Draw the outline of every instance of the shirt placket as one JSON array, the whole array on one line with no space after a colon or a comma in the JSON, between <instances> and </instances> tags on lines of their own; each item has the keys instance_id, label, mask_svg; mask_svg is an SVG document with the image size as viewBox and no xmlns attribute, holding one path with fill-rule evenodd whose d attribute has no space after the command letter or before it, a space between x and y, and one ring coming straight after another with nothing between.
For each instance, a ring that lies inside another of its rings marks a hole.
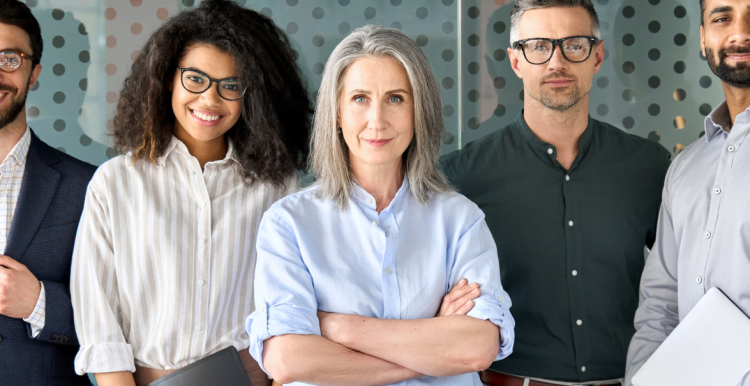
<instances>
[{"instance_id":1,"label":"shirt placket","mask_svg":"<svg viewBox=\"0 0 750 386\"><path fill-rule=\"evenodd\" d=\"M397 268L395 258L395 251L399 238L399 234L393 214L390 210L384 210L378 216L379 220L376 226L383 240L383 257L381 267L381 271L383 287L384 311L384 318L389 319L401 319L401 314L400 295L397 277Z\"/></svg>"},{"instance_id":2,"label":"shirt placket","mask_svg":"<svg viewBox=\"0 0 750 386\"><path fill-rule=\"evenodd\" d=\"M10 207L11 192L13 180L11 161L10 159L6 159L0 166L0 218L2 218L2 232L0 235L0 242L3 247L7 244L7 238L11 225L12 220L12 215L9 211Z\"/></svg>"},{"instance_id":3,"label":"shirt placket","mask_svg":"<svg viewBox=\"0 0 750 386\"><path fill-rule=\"evenodd\" d=\"M209 326L208 321L209 294L210 262L212 245L211 230L211 202L208 190L209 185L213 178L213 174L210 169L206 168L205 176L196 160L191 158L195 204L194 208L197 212L195 255L194 266L195 277L189 279L193 281L196 294L193 327L194 336L200 348L204 349Z\"/></svg>"}]
</instances>

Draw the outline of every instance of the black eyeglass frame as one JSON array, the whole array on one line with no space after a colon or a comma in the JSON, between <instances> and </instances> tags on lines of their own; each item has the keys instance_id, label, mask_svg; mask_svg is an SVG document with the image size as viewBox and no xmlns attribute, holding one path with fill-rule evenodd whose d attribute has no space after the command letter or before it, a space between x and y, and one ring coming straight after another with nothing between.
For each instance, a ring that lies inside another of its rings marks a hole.
<instances>
[{"instance_id":1,"label":"black eyeglass frame","mask_svg":"<svg viewBox=\"0 0 750 386\"><path fill-rule=\"evenodd\" d=\"M597 37L584 35L579 35L577 36L572 36L560 39L538 38L532 38L520 40L512 43L511 47L514 49L520 47L527 62L534 65L543 65L550 61L554 54L555 48L556 46L560 46L563 57L570 62L575 63L582 63L589 59L595 45L601 40ZM526 55L524 47L525 43L532 40L542 40L552 42L552 50L548 59L541 63L535 63L530 61ZM568 39L584 38L588 39L591 43L588 54L583 60L577 61L570 60L565 54L565 51L562 47L562 43Z\"/></svg>"},{"instance_id":2,"label":"black eyeglass frame","mask_svg":"<svg viewBox=\"0 0 750 386\"><path fill-rule=\"evenodd\" d=\"M1 49L0 53L8 52L12 52L20 56L21 60L20 65L19 63L18 67L8 70L3 66L0 66L0 70L4 71L2 72L10 73L14 72L20 68L23 64L24 60L31 60L32 64L32 69L34 62L32 56L20 51L13 49Z\"/></svg>"},{"instance_id":3,"label":"black eyeglass frame","mask_svg":"<svg viewBox=\"0 0 750 386\"><path fill-rule=\"evenodd\" d=\"M220 90L219 86L222 81L235 79L237 78L231 77L219 79L212 78L203 72L199 70L192 68L182 68L178 66L177 67L181 72L181 83L184 89L189 92L195 94L201 94L208 90L214 82L217 84L217 92L221 98L230 101L236 101L242 98L247 90L247 86L245 86L242 92L238 98L234 99L230 99L223 96ZM206 88L202 91L198 92L189 90L184 84L184 71L193 71L198 73L204 76L209 79L209 83Z\"/></svg>"}]
</instances>

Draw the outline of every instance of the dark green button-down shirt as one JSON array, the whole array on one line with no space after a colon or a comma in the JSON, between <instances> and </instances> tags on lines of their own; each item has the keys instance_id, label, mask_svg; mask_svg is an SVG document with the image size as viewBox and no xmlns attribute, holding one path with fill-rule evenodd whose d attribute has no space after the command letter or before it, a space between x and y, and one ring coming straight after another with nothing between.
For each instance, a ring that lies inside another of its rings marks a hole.
<instances>
[{"instance_id":1,"label":"dark green button-down shirt","mask_svg":"<svg viewBox=\"0 0 750 386\"><path fill-rule=\"evenodd\" d=\"M557 153L555 147L538 139L526 124L522 112L512 124L444 157L441 162L444 172L459 191L481 208L498 247L502 284L511 297L516 335L514 351L508 358L494 363L491 368L505 373L569 382L581 382L624 377L627 348L634 333L633 319L638 303L638 288L644 264L644 247L653 243L664 178L669 165L670 154L658 143L628 134L608 124L591 119L580 140L580 150L570 169L566 170L556 161Z\"/></svg>"}]
</instances>

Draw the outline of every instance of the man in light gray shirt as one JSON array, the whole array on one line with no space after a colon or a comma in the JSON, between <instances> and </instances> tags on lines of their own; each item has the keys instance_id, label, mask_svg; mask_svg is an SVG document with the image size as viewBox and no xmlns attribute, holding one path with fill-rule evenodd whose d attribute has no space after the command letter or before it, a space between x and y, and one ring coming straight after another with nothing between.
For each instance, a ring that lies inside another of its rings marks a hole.
<instances>
[{"instance_id":1,"label":"man in light gray shirt","mask_svg":"<svg viewBox=\"0 0 750 386\"><path fill-rule=\"evenodd\" d=\"M721 79L726 99L705 119L705 136L689 146L673 161L666 178L655 244L647 260L641 283L642 302L635 315L636 332L629 346L625 384L630 386L632 377L711 287L718 287L746 314L750 315L750 182L750 139L746 139L750 129L750 0L701 0L701 47L711 69ZM737 385L750 386L750 372L747 373Z\"/></svg>"}]
</instances>

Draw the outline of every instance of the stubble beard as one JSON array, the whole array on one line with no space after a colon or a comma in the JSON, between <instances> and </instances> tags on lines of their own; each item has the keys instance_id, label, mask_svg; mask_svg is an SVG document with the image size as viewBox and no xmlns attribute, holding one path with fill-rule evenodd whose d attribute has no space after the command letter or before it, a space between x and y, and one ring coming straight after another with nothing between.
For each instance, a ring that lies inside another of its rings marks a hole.
<instances>
[{"instance_id":1,"label":"stubble beard","mask_svg":"<svg viewBox=\"0 0 750 386\"><path fill-rule=\"evenodd\" d=\"M725 83L737 88L750 88L750 64L743 62L738 63L733 67L728 66L725 60L726 54L737 53L750 53L750 46L730 48L721 48L718 52L719 60L717 64L713 49L706 48L706 58L710 68L714 74L718 77Z\"/></svg>"},{"instance_id":2,"label":"stubble beard","mask_svg":"<svg viewBox=\"0 0 750 386\"><path fill-rule=\"evenodd\" d=\"M28 92L29 81L26 87L19 95L19 90L15 87L8 85L0 84L0 90L9 91L10 105L6 109L0 110L0 130L1 130L17 119L20 113L24 110Z\"/></svg>"},{"instance_id":3,"label":"stubble beard","mask_svg":"<svg viewBox=\"0 0 750 386\"><path fill-rule=\"evenodd\" d=\"M585 97L587 93L582 93L577 82L571 88L563 90L555 91L554 89L549 91L545 90L543 83L540 88L538 97L532 93L528 93L530 97L549 109L559 112L565 112L578 104L579 101ZM567 92L567 96L559 95Z\"/></svg>"}]
</instances>

